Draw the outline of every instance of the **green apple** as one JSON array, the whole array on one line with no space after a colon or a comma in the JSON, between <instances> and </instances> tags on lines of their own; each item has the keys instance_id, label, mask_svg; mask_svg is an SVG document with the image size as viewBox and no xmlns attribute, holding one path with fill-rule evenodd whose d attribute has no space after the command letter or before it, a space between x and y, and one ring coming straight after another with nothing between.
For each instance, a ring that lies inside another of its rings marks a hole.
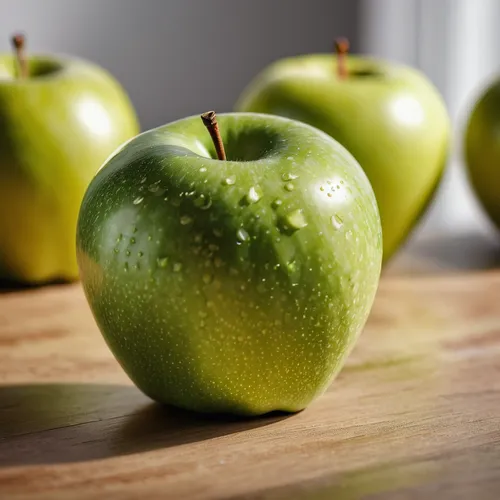
<instances>
[{"instance_id":1,"label":"green apple","mask_svg":"<svg viewBox=\"0 0 500 500\"><path fill-rule=\"evenodd\" d=\"M221 134L228 155L216 154L212 142L199 117L190 117L147 132L124 145L102 168L91 183L82 202L77 231L77 251L83 287L97 323L113 353L136 385L154 400L193 410L253 415L278 410L293 412L304 408L325 389L341 367L369 313L379 279L382 251L380 220L373 191L362 169L346 149L318 129L289 119L258 114L237 113L220 115Z\"/></svg>"},{"instance_id":2,"label":"green apple","mask_svg":"<svg viewBox=\"0 0 500 500\"><path fill-rule=\"evenodd\" d=\"M24 59L26 75L21 75L17 69L16 58L8 53L0 57L0 278L32 283L40 283L58 279L69 280L77 278L78 274L75 253L75 232L80 203L86 188L100 166L117 147L139 131L134 110L120 85L104 70L88 62L51 56L35 55Z\"/></svg>"},{"instance_id":3,"label":"green apple","mask_svg":"<svg viewBox=\"0 0 500 500\"><path fill-rule=\"evenodd\" d=\"M465 140L465 154L470 180L484 208L498 228L500 228L500 137L499 133L500 127L500 79L492 82L483 93L473 109L466 127Z\"/></svg>"},{"instance_id":4,"label":"green apple","mask_svg":"<svg viewBox=\"0 0 500 500\"><path fill-rule=\"evenodd\" d=\"M405 239L426 207L439 181L446 161L449 137L449 121L445 107L436 90L422 74L411 68L365 57L341 56L339 63L333 54L301 56L278 61L266 69L251 82L236 105L236 110L269 113L296 119L320 128L340 142L353 154L365 171L374 189L381 215L384 244L384 262L391 256Z\"/></svg>"}]
</instances>

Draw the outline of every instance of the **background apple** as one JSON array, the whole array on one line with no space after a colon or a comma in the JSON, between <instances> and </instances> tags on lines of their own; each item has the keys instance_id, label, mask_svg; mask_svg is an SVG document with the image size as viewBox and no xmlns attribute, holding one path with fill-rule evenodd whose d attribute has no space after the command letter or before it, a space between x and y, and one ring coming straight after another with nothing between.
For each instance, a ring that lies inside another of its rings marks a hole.
<instances>
[{"instance_id":1,"label":"background apple","mask_svg":"<svg viewBox=\"0 0 500 500\"><path fill-rule=\"evenodd\" d=\"M222 114L219 120L228 160L217 160L212 142L199 117L192 117L143 133L120 149L94 177L82 202L77 233L77 250L83 286L94 316L108 344L129 376L146 394L159 401L198 411L260 414L275 410L298 411L323 392L341 367L369 313L379 279L382 252L381 229L376 202L369 181L353 157L338 143L316 128L294 121L265 114Z\"/></svg>"},{"instance_id":2,"label":"background apple","mask_svg":"<svg viewBox=\"0 0 500 500\"><path fill-rule=\"evenodd\" d=\"M236 106L236 110L269 113L296 119L320 128L336 139L352 153L366 172L376 195L382 222L384 245L384 260L388 259L403 241L427 205L439 181L447 156L449 129L447 112L438 93L423 75L414 69L367 58L342 55L338 58L329 54L300 56L276 62L255 78L243 94ZM347 48L343 41L337 48L343 53Z\"/></svg>"},{"instance_id":3,"label":"background apple","mask_svg":"<svg viewBox=\"0 0 500 500\"><path fill-rule=\"evenodd\" d=\"M484 208L498 228L500 228L500 137L498 132L500 128L500 79L492 82L483 93L473 109L466 128L465 139L465 152L469 175L473 186Z\"/></svg>"},{"instance_id":4,"label":"background apple","mask_svg":"<svg viewBox=\"0 0 500 500\"><path fill-rule=\"evenodd\" d=\"M138 132L138 126L134 110L120 85L104 70L88 62L50 56L34 55L26 58L23 52L22 38L14 40L19 52L17 59L9 54L0 55L0 278L36 283L59 279L76 279L78 271L75 254L75 234L78 211L85 189L98 168L118 146Z\"/></svg>"}]
</instances>

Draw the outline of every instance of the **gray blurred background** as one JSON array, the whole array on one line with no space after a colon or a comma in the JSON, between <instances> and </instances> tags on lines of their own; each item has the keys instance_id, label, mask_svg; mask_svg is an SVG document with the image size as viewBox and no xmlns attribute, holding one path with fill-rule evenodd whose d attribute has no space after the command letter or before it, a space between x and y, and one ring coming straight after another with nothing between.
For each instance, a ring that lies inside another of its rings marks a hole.
<instances>
[{"instance_id":1,"label":"gray blurred background","mask_svg":"<svg viewBox=\"0 0 500 500\"><path fill-rule=\"evenodd\" d=\"M297 54L331 51L333 38L340 35L349 36L353 52L364 52L411 64L423 70L443 94L453 120L455 140L446 176L434 203L414 237L414 241L432 234L455 233L478 234L491 239L493 232L467 185L461 160L460 141L464 118L478 92L500 68L498 21L500 17L500 0L251 0L11 0L0 0L0 51L9 50L9 34L18 29L28 34L30 51L68 53L92 60L105 67L118 78L131 96L144 130L209 108L228 112L243 88L255 74L276 59Z\"/></svg>"}]
</instances>

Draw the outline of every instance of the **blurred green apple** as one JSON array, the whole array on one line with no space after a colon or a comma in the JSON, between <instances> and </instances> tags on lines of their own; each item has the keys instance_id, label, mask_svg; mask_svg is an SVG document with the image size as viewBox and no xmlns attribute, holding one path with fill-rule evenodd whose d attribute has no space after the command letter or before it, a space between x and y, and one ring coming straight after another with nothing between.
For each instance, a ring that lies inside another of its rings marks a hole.
<instances>
[{"instance_id":1,"label":"blurred green apple","mask_svg":"<svg viewBox=\"0 0 500 500\"><path fill-rule=\"evenodd\" d=\"M322 129L341 143L353 154L365 171L373 187L381 214L384 244L384 262L388 259L405 239L426 207L439 181L446 161L449 136L449 121L445 107L438 93L422 74L411 68L364 57L348 56L343 53L338 57L329 54L300 56L276 62L255 78L244 92L236 106L236 110L275 114L299 120Z\"/></svg>"},{"instance_id":2,"label":"blurred green apple","mask_svg":"<svg viewBox=\"0 0 500 500\"><path fill-rule=\"evenodd\" d=\"M78 222L77 249L83 287L98 325L115 356L138 387L155 400L198 411L256 415L276 410L299 411L324 391L345 360L368 316L378 283L382 254L381 229L375 197L365 174L353 157L331 137L308 125L280 117L245 113L220 115L221 141L225 144L227 160L220 146L216 157L213 144L199 117L190 117L141 134L118 151L97 174L85 194ZM209 126L215 137L215 122Z\"/></svg>"},{"instance_id":3,"label":"blurred green apple","mask_svg":"<svg viewBox=\"0 0 500 500\"><path fill-rule=\"evenodd\" d=\"M465 140L465 153L469 176L473 186L484 208L498 228L500 228L500 105L500 79L497 79L485 90L473 109L466 127Z\"/></svg>"},{"instance_id":4,"label":"blurred green apple","mask_svg":"<svg viewBox=\"0 0 500 500\"><path fill-rule=\"evenodd\" d=\"M75 235L78 212L85 189L100 166L118 146L138 133L138 125L134 110L120 85L104 70L87 62L50 56L35 55L25 58L21 51L17 58L9 54L0 55L0 278L31 283L40 283L57 279L70 280L77 278L78 274L75 253Z\"/></svg>"}]
</instances>

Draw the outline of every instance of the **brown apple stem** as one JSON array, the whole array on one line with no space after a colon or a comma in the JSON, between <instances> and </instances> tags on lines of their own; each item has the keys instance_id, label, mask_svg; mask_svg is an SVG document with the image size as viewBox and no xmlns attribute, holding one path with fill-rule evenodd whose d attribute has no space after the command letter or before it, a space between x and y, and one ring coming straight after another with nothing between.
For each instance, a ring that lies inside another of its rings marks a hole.
<instances>
[{"instance_id":1,"label":"brown apple stem","mask_svg":"<svg viewBox=\"0 0 500 500\"><path fill-rule=\"evenodd\" d=\"M12 45L14 50L17 63L17 78L23 79L29 77L29 73L26 55L25 50L25 39L24 35L20 34L16 34L11 38Z\"/></svg>"},{"instance_id":2,"label":"brown apple stem","mask_svg":"<svg viewBox=\"0 0 500 500\"><path fill-rule=\"evenodd\" d=\"M218 159L221 160L226 160L226 156L224 147L219 128L215 111L209 111L202 114L201 118L204 124L207 128L209 132L215 147Z\"/></svg>"},{"instance_id":3,"label":"brown apple stem","mask_svg":"<svg viewBox=\"0 0 500 500\"><path fill-rule=\"evenodd\" d=\"M348 77L347 60L347 56L349 49L349 41L345 38L339 38L335 40L335 48L337 55L337 74L339 79L343 80Z\"/></svg>"}]
</instances>

